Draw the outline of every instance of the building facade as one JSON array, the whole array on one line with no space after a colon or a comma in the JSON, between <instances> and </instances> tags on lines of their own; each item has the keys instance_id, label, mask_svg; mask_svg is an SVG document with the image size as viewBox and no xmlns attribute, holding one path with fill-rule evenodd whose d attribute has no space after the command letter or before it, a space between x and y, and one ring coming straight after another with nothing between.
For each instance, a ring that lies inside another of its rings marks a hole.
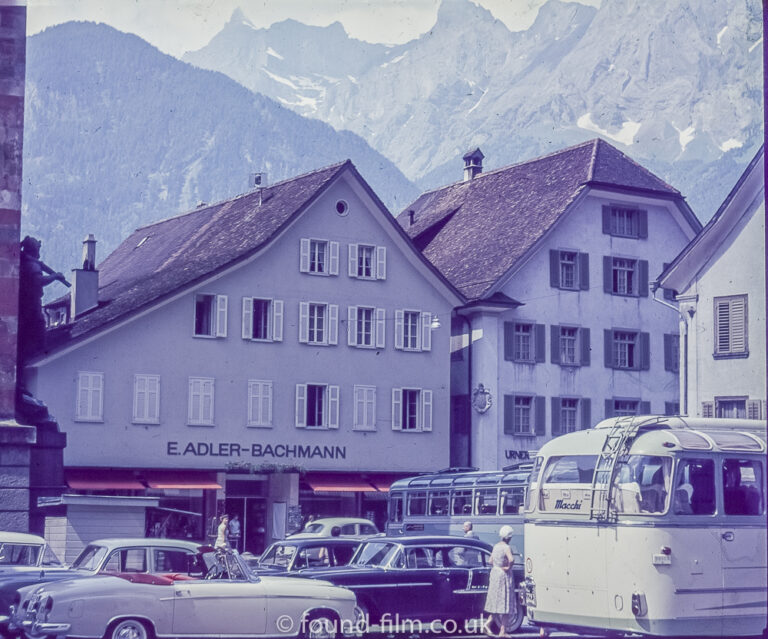
<instances>
[{"instance_id":1,"label":"building facade","mask_svg":"<svg viewBox=\"0 0 768 639\"><path fill-rule=\"evenodd\" d=\"M688 416L766 419L766 302L764 148L761 149L704 230L685 248L660 277L660 285L675 291L680 313L681 396Z\"/></svg>"},{"instance_id":2,"label":"building facade","mask_svg":"<svg viewBox=\"0 0 768 639\"><path fill-rule=\"evenodd\" d=\"M243 520L245 549L256 552L297 525L297 506L306 514L370 514L383 523L386 490L393 477L446 467L449 460L449 350L451 310L462 298L417 251L349 161L136 230L96 270L92 237L85 240L83 266L74 272L72 296L48 309L58 326L50 330L53 346L27 372L37 394L46 401L68 436L65 463L69 488L164 497L156 522L169 534L206 534L213 517L224 509Z\"/></svg>"},{"instance_id":3,"label":"building facade","mask_svg":"<svg viewBox=\"0 0 768 639\"><path fill-rule=\"evenodd\" d=\"M398 221L421 251L469 301L454 311L452 353L453 464L495 469L526 458L552 436L591 426L605 417L624 414L679 413L676 342L678 315L653 299L648 282L696 235L701 226L680 193L601 139L591 141L541 158L483 174L479 149L465 156L465 181L424 194L399 215Z\"/></svg>"}]
</instances>

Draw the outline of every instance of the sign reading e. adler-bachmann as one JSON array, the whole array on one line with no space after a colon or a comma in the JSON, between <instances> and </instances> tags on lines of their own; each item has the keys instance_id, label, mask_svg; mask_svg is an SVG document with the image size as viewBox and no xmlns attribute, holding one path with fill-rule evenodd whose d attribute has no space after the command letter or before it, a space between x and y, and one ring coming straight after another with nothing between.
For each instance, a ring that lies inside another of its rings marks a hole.
<instances>
[{"instance_id":1,"label":"sign reading e. adler-bachmann","mask_svg":"<svg viewBox=\"0 0 768 639\"><path fill-rule=\"evenodd\" d=\"M346 446L331 446L283 444L266 444L256 443L242 444L234 442L220 442L216 443L202 442L189 442L167 441L166 453L169 456L227 457L285 458L308 459L346 459Z\"/></svg>"}]
</instances>

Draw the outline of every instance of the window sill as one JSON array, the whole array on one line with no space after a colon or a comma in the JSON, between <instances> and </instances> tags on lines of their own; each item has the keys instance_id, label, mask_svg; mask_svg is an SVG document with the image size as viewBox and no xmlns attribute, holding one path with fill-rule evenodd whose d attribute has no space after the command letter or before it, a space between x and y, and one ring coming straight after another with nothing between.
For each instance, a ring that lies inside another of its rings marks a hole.
<instances>
[{"instance_id":1,"label":"window sill","mask_svg":"<svg viewBox=\"0 0 768 639\"><path fill-rule=\"evenodd\" d=\"M366 350L375 350L378 348L382 348L376 346L372 344L371 345L361 344L353 344L352 347L357 349Z\"/></svg>"},{"instance_id":2,"label":"window sill","mask_svg":"<svg viewBox=\"0 0 768 639\"><path fill-rule=\"evenodd\" d=\"M534 433L530 433L516 432L514 433L503 433L506 435L514 437L533 438L543 436L545 435L539 435Z\"/></svg>"},{"instance_id":3,"label":"window sill","mask_svg":"<svg viewBox=\"0 0 768 639\"><path fill-rule=\"evenodd\" d=\"M626 298L637 298L641 297L639 293L621 293L613 291L612 290L609 294L612 296Z\"/></svg>"},{"instance_id":4,"label":"window sill","mask_svg":"<svg viewBox=\"0 0 768 639\"><path fill-rule=\"evenodd\" d=\"M194 423L188 422L186 426L193 427L211 428L215 427L215 424L211 422L212 423Z\"/></svg>"},{"instance_id":5,"label":"window sill","mask_svg":"<svg viewBox=\"0 0 768 639\"><path fill-rule=\"evenodd\" d=\"M273 424L257 424L250 423L246 424L247 429L248 428L269 429L273 428Z\"/></svg>"},{"instance_id":6,"label":"window sill","mask_svg":"<svg viewBox=\"0 0 768 639\"><path fill-rule=\"evenodd\" d=\"M256 338L250 337L252 338L245 338L245 341L260 343L271 343L275 340L267 338Z\"/></svg>"},{"instance_id":7,"label":"window sill","mask_svg":"<svg viewBox=\"0 0 768 639\"><path fill-rule=\"evenodd\" d=\"M401 429L393 429L393 432L410 433L429 433L433 432L431 430L427 431L424 430L420 428L412 429L405 429L399 428Z\"/></svg>"},{"instance_id":8,"label":"window sill","mask_svg":"<svg viewBox=\"0 0 768 639\"><path fill-rule=\"evenodd\" d=\"M98 423L102 424L106 421L101 417L95 418L79 417L75 417L73 421L80 423Z\"/></svg>"},{"instance_id":9,"label":"window sill","mask_svg":"<svg viewBox=\"0 0 768 639\"><path fill-rule=\"evenodd\" d=\"M714 353L713 358L717 360L722 359L745 359L749 357L749 351L738 353Z\"/></svg>"},{"instance_id":10,"label":"window sill","mask_svg":"<svg viewBox=\"0 0 768 639\"><path fill-rule=\"evenodd\" d=\"M574 363L564 362L558 362L558 365L562 367L572 369L576 368L580 368L583 364L575 362Z\"/></svg>"},{"instance_id":11,"label":"window sill","mask_svg":"<svg viewBox=\"0 0 768 639\"><path fill-rule=\"evenodd\" d=\"M305 271L304 274L312 276L327 277L333 276L329 273L325 272Z\"/></svg>"},{"instance_id":12,"label":"window sill","mask_svg":"<svg viewBox=\"0 0 768 639\"><path fill-rule=\"evenodd\" d=\"M193 338L206 339L214 340L216 339L223 338L223 336L210 335L200 334L193 334Z\"/></svg>"},{"instance_id":13,"label":"window sill","mask_svg":"<svg viewBox=\"0 0 768 639\"><path fill-rule=\"evenodd\" d=\"M144 426L159 426L160 424L160 420L152 421L132 420L131 424L135 425Z\"/></svg>"},{"instance_id":14,"label":"window sill","mask_svg":"<svg viewBox=\"0 0 768 639\"><path fill-rule=\"evenodd\" d=\"M352 429L353 432L377 432L377 429L374 427L369 427L353 426Z\"/></svg>"},{"instance_id":15,"label":"window sill","mask_svg":"<svg viewBox=\"0 0 768 639\"><path fill-rule=\"evenodd\" d=\"M330 344L326 342L316 342L308 341L303 343L306 345L311 346L322 346L320 347L335 346L332 344Z\"/></svg>"},{"instance_id":16,"label":"window sill","mask_svg":"<svg viewBox=\"0 0 768 639\"><path fill-rule=\"evenodd\" d=\"M604 233L613 237L628 239L645 239L647 238L642 238L637 234L633 234L629 235L612 232L608 232L610 233Z\"/></svg>"}]
</instances>

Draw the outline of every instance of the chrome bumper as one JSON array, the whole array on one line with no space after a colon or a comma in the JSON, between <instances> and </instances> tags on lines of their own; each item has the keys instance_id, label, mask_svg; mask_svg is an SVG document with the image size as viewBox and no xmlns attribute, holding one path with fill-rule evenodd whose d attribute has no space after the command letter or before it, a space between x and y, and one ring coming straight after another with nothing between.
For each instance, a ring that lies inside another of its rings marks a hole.
<instances>
[{"instance_id":1,"label":"chrome bumper","mask_svg":"<svg viewBox=\"0 0 768 639\"><path fill-rule=\"evenodd\" d=\"M58 623L38 622L30 620L21 621L20 627L28 634L35 635L44 635L48 634L59 635L63 635L69 632L72 624L62 623Z\"/></svg>"}]
</instances>

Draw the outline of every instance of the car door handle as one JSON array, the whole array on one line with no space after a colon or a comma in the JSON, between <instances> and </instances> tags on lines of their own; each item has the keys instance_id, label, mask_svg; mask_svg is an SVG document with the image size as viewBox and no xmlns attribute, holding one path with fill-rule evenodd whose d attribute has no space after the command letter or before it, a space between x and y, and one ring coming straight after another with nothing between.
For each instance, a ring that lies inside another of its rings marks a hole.
<instances>
[{"instance_id":1,"label":"car door handle","mask_svg":"<svg viewBox=\"0 0 768 639\"><path fill-rule=\"evenodd\" d=\"M450 571L438 571L438 575L447 577L450 576Z\"/></svg>"},{"instance_id":2,"label":"car door handle","mask_svg":"<svg viewBox=\"0 0 768 639\"><path fill-rule=\"evenodd\" d=\"M722 539L729 542L734 540L735 536L733 532L732 531L729 531L722 533L721 538L722 536Z\"/></svg>"}]
</instances>

